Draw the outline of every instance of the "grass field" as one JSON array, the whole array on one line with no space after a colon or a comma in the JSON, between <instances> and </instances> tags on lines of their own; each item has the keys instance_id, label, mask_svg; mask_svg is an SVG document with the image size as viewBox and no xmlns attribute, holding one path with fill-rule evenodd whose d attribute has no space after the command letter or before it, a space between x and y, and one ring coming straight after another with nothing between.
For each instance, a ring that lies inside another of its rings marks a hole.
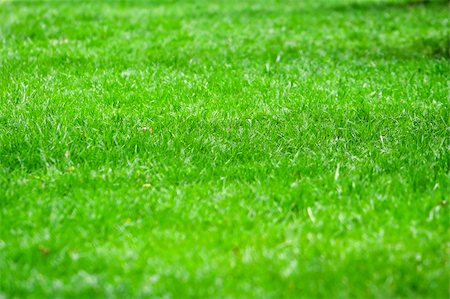
<instances>
[{"instance_id":1,"label":"grass field","mask_svg":"<svg viewBox=\"0 0 450 299\"><path fill-rule=\"evenodd\" d=\"M431 298L449 298L450 264L449 203L450 186L449 121L449 6L447 2L418 3L346 0L108 1L1 1L0 11L0 298Z\"/></svg>"}]
</instances>

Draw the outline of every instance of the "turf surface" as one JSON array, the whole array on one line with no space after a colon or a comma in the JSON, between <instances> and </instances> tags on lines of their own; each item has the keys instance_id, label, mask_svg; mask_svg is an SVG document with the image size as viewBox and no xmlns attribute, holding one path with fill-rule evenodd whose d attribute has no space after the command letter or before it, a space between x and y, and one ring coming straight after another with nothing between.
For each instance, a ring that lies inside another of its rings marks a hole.
<instances>
[{"instance_id":1,"label":"turf surface","mask_svg":"<svg viewBox=\"0 0 450 299\"><path fill-rule=\"evenodd\" d=\"M442 2L419 3L337 0L274 1L1 1L0 11L0 298L127 298L131 297L194 298L390 298L394 297L449 298L449 100L448 3Z\"/></svg>"}]
</instances>

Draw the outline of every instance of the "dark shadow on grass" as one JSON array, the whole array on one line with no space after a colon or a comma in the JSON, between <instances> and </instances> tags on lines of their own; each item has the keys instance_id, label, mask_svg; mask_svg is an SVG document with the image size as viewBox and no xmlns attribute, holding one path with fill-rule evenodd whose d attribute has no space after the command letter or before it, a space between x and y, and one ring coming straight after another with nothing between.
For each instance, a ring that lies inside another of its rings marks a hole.
<instances>
[{"instance_id":1,"label":"dark shadow on grass","mask_svg":"<svg viewBox=\"0 0 450 299\"><path fill-rule=\"evenodd\" d=\"M340 12L344 12L359 11L363 12L368 11L375 11L396 10L401 9L401 10L418 7L431 6L448 6L450 3L450 1L446 0L411 0L413 1L392 2L388 1L382 2L363 2L365 3L356 2L344 5L340 5L330 6L329 9L333 11Z\"/></svg>"},{"instance_id":2,"label":"dark shadow on grass","mask_svg":"<svg viewBox=\"0 0 450 299\"><path fill-rule=\"evenodd\" d=\"M428 56L435 58L441 58L450 59L450 38L448 37L440 39L434 38L428 38L422 39L418 41L413 45L412 50L417 49L421 49Z\"/></svg>"},{"instance_id":3,"label":"dark shadow on grass","mask_svg":"<svg viewBox=\"0 0 450 299\"><path fill-rule=\"evenodd\" d=\"M408 43L400 45L390 44L387 43L379 44L376 47L372 46L365 47L361 46L349 48L342 46L338 46L330 50L329 55L338 59L348 59L348 57L352 57L354 59L362 58L363 60L384 61L399 61L426 60L450 60L450 41L448 37L441 36L443 37L428 38L418 37Z\"/></svg>"},{"instance_id":4,"label":"dark shadow on grass","mask_svg":"<svg viewBox=\"0 0 450 299\"><path fill-rule=\"evenodd\" d=\"M420 38L416 40L407 47L398 48L389 46L385 46L383 50L383 58L389 58L401 60L405 60L425 58L434 59L450 59L450 39L447 37L442 37L441 39L437 38Z\"/></svg>"}]
</instances>

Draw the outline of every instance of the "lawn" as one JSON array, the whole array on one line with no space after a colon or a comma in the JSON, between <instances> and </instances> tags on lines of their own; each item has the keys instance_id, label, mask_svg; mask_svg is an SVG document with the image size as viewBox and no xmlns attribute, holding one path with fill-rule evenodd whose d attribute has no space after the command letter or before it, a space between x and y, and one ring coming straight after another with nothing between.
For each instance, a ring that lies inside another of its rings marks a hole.
<instances>
[{"instance_id":1,"label":"lawn","mask_svg":"<svg viewBox=\"0 0 450 299\"><path fill-rule=\"evenodd\" d=\"M447 1L418 2L363 0L329 0L107 1L28 1L0 0L0 298L449 298L450 266L449 199L450 190L449 5Z\"/></svg>"}]
</instances>

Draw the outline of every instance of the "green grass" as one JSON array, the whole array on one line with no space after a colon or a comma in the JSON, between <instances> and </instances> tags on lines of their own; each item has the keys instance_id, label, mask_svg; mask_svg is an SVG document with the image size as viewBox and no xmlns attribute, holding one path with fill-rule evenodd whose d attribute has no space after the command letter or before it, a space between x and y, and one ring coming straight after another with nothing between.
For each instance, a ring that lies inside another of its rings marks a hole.
<instances>
[{"instance_id":1,"label":"green grass","mask_svg":"<svg viewBox=\"0 0 450 299\"><path fill-rule=\"evenodd\" d=\"M251 1L2 1L0 7L0 298L128 298L133 297L184 298L449 298L449 199L450 190L448 2L417 3L345 0Z\"/></svg>"}]
</instances>

